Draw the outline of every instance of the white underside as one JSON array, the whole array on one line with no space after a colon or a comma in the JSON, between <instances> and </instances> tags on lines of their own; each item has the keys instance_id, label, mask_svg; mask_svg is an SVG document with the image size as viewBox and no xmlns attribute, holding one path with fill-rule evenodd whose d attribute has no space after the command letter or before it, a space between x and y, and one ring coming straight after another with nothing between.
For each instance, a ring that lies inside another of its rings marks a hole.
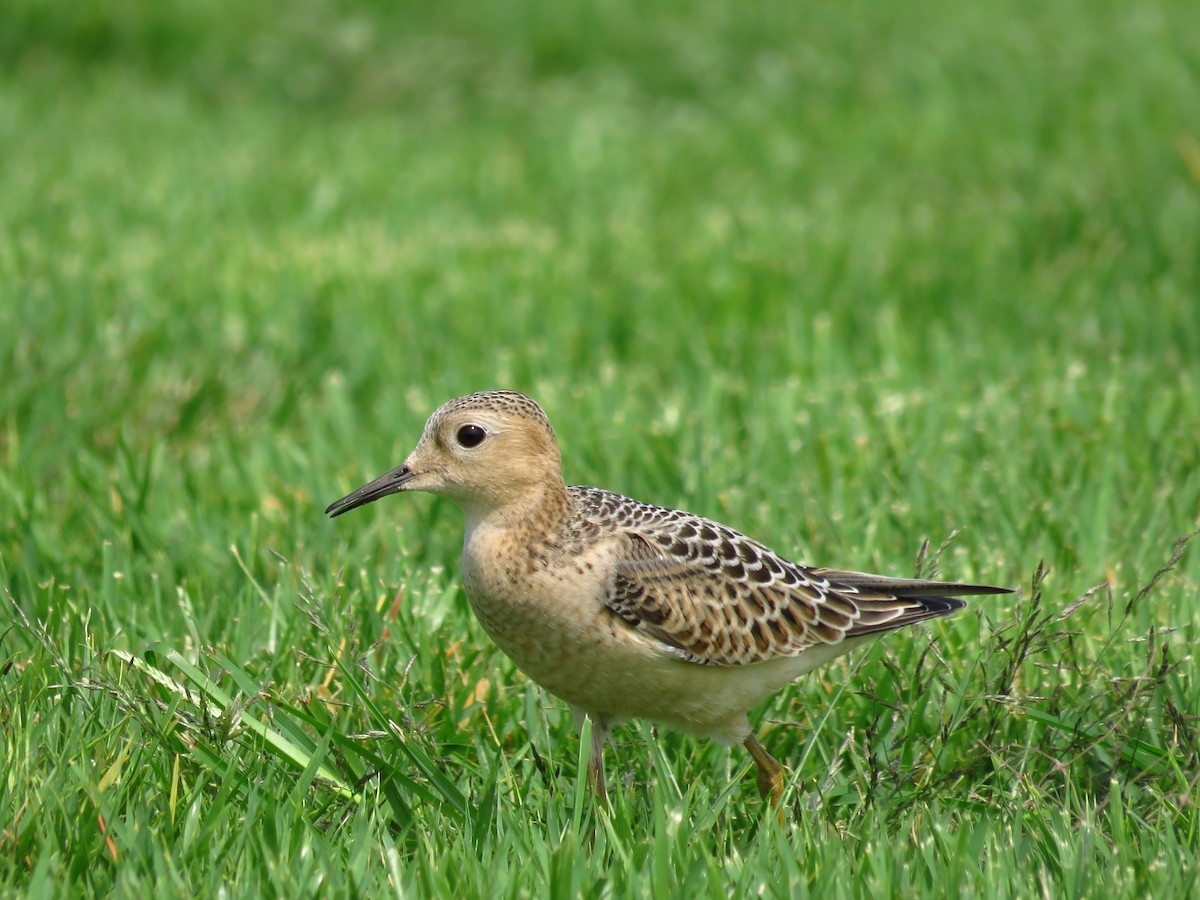
<instances>
[{"instance_id":1,"label":"white underside","mask_svg":"<svg viewBox=\"0 0 1200 900\"><path fill-rule=\"evenodd\" d=\"M492 633L493 639L530 678L552 694L566 700L574 710L612 723L631 718L645 718L674 730L727 743L740 743L752 732L745 713L794 680L848 652L870 638L851 639L835 645L817 645L794 657L783 657L743 666L723 667L685 662L671 655L667 649L629 631L614 640L564 641L559 653L547 654L509 641L506 633Z\"/></svg>"}]
</instances>

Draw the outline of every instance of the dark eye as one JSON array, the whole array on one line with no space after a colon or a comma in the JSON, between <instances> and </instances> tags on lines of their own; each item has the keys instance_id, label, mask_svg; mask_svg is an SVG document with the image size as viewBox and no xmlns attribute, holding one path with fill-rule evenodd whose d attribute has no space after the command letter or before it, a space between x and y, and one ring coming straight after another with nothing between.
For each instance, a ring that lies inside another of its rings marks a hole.
<instances>
[{"instance_id":1,"label":"dark eye","mask_svg":"<svg viewBox=\"0 0 1200 900\"><path fill-rule=\"evenodd\" d=\"M459 444L466 448L472 448L476 447L486 438L487 434L486 430L482 426L475 424L466 424L459 429L456 435L456 439Z\"/></svg>"}]
</instances>

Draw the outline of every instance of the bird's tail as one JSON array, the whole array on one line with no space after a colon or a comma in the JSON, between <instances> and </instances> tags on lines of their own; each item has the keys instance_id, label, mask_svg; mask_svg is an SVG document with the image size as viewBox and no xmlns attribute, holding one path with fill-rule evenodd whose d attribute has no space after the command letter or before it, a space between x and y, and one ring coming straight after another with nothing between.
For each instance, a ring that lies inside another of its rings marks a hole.
<instances>
[{"instance_id":1,"label":"bird's tail","mask_svg":"<svg viewBox=\"0 0 1200 900\"><path fill-rule=\"evenodd\" d=\"M932 595L947 597L1012 593L1011 589L997 586L965 583L946 582L931 580L897 578L861 572L821 568L812 570L813 574L827 579L834 585L842 585L860 590L869 590L904 598Z\"/></svg>"}]
</instances>

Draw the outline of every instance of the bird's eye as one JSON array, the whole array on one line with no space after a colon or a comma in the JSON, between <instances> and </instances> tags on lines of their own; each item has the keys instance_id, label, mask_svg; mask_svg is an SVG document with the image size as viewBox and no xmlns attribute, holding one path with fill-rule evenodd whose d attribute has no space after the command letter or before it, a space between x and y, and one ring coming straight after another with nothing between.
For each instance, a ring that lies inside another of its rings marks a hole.
<instances>
[{"instance_id":1,"label":"bird's eye","mask_svg":"<svg viewBox=\"0 0 1200 900\"><path fill-rule=\"evenodd\" d=\"M483 442L487 435L486 431L482 426L475 424L465 424L457 431L456 438L457 442L462 446L466 448L472 448L476 447Z\"/></svg>"}]
</instances>

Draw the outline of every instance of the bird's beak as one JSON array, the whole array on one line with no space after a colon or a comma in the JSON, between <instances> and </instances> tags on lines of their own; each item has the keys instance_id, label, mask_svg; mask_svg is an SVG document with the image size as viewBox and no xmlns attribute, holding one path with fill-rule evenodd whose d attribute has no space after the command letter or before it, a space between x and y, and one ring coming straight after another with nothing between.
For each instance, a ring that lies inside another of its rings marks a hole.
<instances>
[{"instance_id":1,"label":"bird's beak","mask_svg":"<svg viewBox=\"0 0 1200 900\"><path fill-rule=\"evenodd\" d=\"M355 508L365 505L390 494L402 491L405 484L417 477L417 473L413 472L408 465L401 465L331 504L325 509L325 513L332 517L336 517Z\"/></svg>"}]
</instances>

